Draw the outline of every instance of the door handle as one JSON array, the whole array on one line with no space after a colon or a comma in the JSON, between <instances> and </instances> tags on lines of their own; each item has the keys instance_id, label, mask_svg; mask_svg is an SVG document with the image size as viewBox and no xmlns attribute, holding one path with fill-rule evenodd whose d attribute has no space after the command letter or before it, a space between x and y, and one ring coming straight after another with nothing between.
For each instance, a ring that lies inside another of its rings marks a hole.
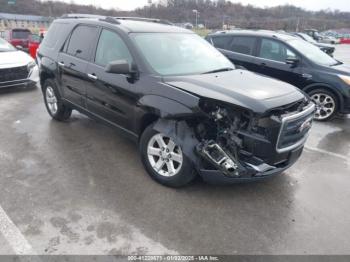
<instances>
[{"instance_id":1,"label":"door handle","mask_svg":"<svg viewBox=\"0 0 350 262\"><path fill-rule=\"evenodd\" d=\"M66 66L65 65L64 62L58 62L58 65L62 67Z\"/></svg>"},{"instance_id":2,"label":"door handle","mask_svg":"<svg viewBox=\"0 0 350 262\"><path fill-rule=\"evenodd\" d=\"M262 67L266 67L266 63L261 63L260 66Z\"/></svg>"},{"instance_id":3,"label":"door handle","mask_svg":"<svg viewBox=\"0 0 350 262\"><path fill-rule=\"evenodd\" d=\"M98 80L98 77L94 74L87 74L88 77L93 80Z\"/></svg>"}]
</instances>

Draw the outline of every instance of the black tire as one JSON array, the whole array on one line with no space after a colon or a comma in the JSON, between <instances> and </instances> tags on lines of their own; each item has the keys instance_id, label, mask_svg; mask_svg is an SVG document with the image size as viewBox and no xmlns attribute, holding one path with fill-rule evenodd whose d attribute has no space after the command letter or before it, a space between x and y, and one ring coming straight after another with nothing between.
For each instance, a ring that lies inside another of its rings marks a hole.
<instances>
[{"instance_id":1,"label":"black tire","mask_svg":"<svg viewBox=\"0 0 350 262\"><path fill-rule=\"evenodd\" d=\"M52 118L58 121L64 121L70 118L72 111L71 109L64 104L58 91L57 86L53 80L49 79L47 80L46 80L43 86L43 93L45 105L48 112ZM46 93L47 89L49 88L51 87L57 100L57 110L56 112L52 112L49 107L47 100Z\"/></svg>"},{"instance_id":2,"label":"black tire","mask_svg":"<svg viewBox=\"0 0 350 262\"><path fill-rule=\"evenodd\" d=\"M147 150L150 140L156 135L160 133L153 129L153 125L149 125L143 133L141 137L139 145L139 149L141 157L142 162L146 170L151 177L152 178L159 183L165 186L172 187L182 187L187 185L191 183L195 179L196 175L192 162L183 154L183 160L181 168L177 174L169 177L161 175L155 170L153 168L149 160Z\"/></svg>"},{"instance_id":3,"label":"black tire","mask_svg":"<svg viewBox=\"0 0 350 262\"><path fill-rule=\"evenodd\" d=\"M334 111L328 116L324 118L317 117L317 113L315 116L315 120L318 121L328 121L332 119L337 115L339 108L339 101L336 95L332 92L324 88L317 88L319 89L315 89L309 92L308 93L311 98L316 95L318 94L321 95L326 95L332 98L334 102Z\"/></svg>"}]
</instances>

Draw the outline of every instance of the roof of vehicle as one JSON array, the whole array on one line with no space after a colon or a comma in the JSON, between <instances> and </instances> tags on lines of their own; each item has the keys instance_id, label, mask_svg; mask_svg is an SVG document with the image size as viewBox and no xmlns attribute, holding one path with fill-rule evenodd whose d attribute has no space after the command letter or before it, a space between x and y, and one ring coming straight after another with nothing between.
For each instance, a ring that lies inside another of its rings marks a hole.
<instances>
[{"instance_id":1,"label":"roof of vehicle","mask_svg":"<svg viewBox=\"0 0 350 262\"><path fill-rule=\"evenodd\" d=\"M208 36L227 35L237 35L254 36L267 37L271 37L287 41L295 39L295 36L291 35L287 33L282 33L273 31L265 30L232 30L230 31L222 31L211 34Z\"/></svg>"},{"instance_id":2,"label":"roof of vehicle","mask_svg":"<svg viewBox=\"0 0 350 262\"><path fill-rule=\"evenodd\" d=\"M106 17L94 15L81 15L77 14L76 16L72 15L62 17L57 20L62 20L76 23L83 22L103 24L106 24L118 27L129 33L134 32L139 32L148 33L155 32L164 33L168 32L173 33L193 33L192 31L182 28L175 26L167 21L156 19L151 19L136 17Z\"/></svg>"}]
</instances>

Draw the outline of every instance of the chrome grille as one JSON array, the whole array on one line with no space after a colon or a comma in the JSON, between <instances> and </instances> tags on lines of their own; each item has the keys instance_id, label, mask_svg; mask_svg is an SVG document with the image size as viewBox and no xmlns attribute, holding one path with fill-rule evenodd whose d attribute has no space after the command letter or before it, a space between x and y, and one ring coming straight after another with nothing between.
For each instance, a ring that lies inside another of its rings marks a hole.
<instances>
[{"instance_id":1,"label":"chrome grille","mask_svg":"<svg viewBox=\"0 0 350 262\"><path fill-rule=\"evenodd\" d=\"M310 105L301 112L283 117L282 119L282 123L278 139L276 148L278 152L285 152L296 148L304 143L306 139L311 126L314 115L315 110L315 106L313 103Z\"/></svg>"}]
</instances>

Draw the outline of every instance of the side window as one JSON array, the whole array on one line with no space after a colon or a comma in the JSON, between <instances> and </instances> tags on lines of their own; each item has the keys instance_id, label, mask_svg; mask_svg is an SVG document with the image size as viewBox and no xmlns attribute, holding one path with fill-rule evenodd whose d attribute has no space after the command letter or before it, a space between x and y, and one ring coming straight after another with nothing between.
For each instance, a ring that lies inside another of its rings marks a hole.
<instances>
[{"instance_id":1,"label":"side window","mask_svg":"<svg viewBox=\"0 0 350 262\"><path fill-rule=\"evenodd\" d=\"M96 27L88 26L81 25L74 29L69 42L67 50L67 53L78 58L85 59L83 60L88 60L90 59L90 55L91 47L95 40L98 29Z\"/></svg>"},{"instance_id":2,"label":"side window","mask_svg":"<svg viewBox=\"0 0 350 262\"><path fill-rule=\"evenodd\" d=\"M127 60L130 64L132 61L132 57L127 47L124 42L119 35L111 31L104 29L101 34L97 47L95 59L95 63L102 66L106 66L110 62L118 60Z\"/></svg>"},{"instance_id":3,"label":"side window","mask_svg":"<svg viewBox=\"0 0 350 262\"><path fill-rule=\"evenodd\" d=\"M227 49L228 47L228 45L232 38L228 36L215 36L217 37L212 37L212 41L214 45L216 48Z\"/></svg>"},{"instance_id":4,"label":"side window","mask_svg":"<svg viewBox=\"0 0 350 262\"><path fill-rule=\"evenodd\" d=\"M259 57L267 59L281 62L285 62L287 58L296 58L296 55L282 43L273 40L267 39L262 39L261 44L260 50Z\"/></svg>"},{"instance_id":5,"label":"side window","mask_svg":"<svg viewBox=\"0 0 350 262\"><path fill-rule=\"evenodd\" d=\"M230 49L231 51L243 54L249 55L253 55L256 41L256 39L255 37L251 37L237 36L236 38L235 36L231 44Z\"/></svg>"}]
</instances>

